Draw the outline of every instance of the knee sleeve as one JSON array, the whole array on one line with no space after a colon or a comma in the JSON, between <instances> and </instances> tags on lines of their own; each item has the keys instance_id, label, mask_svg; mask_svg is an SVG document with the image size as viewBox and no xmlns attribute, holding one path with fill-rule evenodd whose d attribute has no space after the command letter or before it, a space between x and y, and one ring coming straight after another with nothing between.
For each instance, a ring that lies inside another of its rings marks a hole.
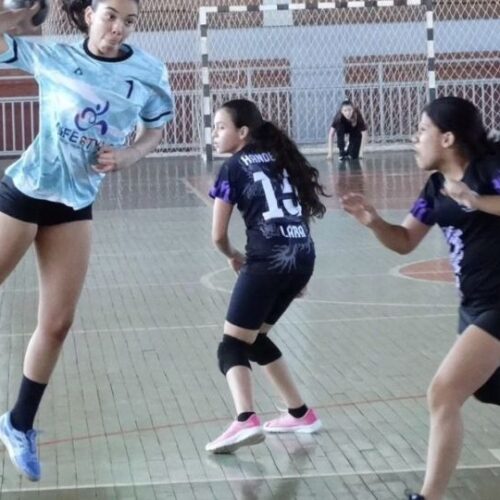
<instances>
[{"instance_id":1,"label":"knee sleeve","mask_svg":"<svg viewBox=\"0 0 500 500\"><path fill-rule=\"evenodd\" d=\"M500 386L497 384L491 383L488 381L474 393L474 397L478 400L483 403L491 404L500 405Z\"/></svg>"},{"instance_id":2,"label":"knee sleeve","mask_svg":"<svg viewBox=\"0 0 500 500\"><path fill-rule=\"evenodd\" d=\"M221 372L225 375L229 369L235 366L244 366L251 368L248 354L249 344L229 335L224 334L223 338L218 347L218 351L217 352L219 368Z\"/></svg>"},{"instance_id":3,"label":"knee sleeve","mask_svg":"<svg viewBox=\"0 0 500 500\"><path fill-rule=\"evenodd\" d=\"M252 361L256 362L260 365L267 365L280 358L282 354L280 350L268 336L267 334L261 333L257 336L256 340L249 348L248 353L248 358Z\"/></svg>"}]
</instances>

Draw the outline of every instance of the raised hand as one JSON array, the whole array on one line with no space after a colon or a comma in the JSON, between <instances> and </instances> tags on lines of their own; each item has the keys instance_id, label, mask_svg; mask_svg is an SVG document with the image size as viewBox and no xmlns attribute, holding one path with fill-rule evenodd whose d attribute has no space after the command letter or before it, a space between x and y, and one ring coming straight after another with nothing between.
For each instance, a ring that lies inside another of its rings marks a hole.
<instances>
[{"instance_id":1,"label":"raised hand","mask_svg":"<svg viewBox=\"0 0 500 500\"><path fill-rule=\"evenodd\" d=\"M6 33L12 35L29 35L38 32L38 27L34 26L32 22L32 19L40 9L40 5L38 2L34 3L31 7L12 10L5 8L0 0L2 7L0 11L0 33Z\"/></svg>"},{"instance_id":2,"label":"raised hand","mask_svg":"<svg viewBox=\"0 0 500 500\"><path fill-rule=\"evenodd\" d=\"M344 210L358 220L362 224L369 227L377 217L377 213L374 207L366 201L364 195L357 193L348 193L340 198L341 206Z\"/></svg>"},{"instance_id":3,"label":"raised hand","mask_svg":"<svg viewBox=\"0 0 500 500\"><path fill-rule=\"evenodd\" d=\"M464 183L460 181L446 180L442 192L443 194L451 198L460 205L472 210L476 208L476 204L478 196L478 194L472 190Z\"/></svg>"}]
</instances>

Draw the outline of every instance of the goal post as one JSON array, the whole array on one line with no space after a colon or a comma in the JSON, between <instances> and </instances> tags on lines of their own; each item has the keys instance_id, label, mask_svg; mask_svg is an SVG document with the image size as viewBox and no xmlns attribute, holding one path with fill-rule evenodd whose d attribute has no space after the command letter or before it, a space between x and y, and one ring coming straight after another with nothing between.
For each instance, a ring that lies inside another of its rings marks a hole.
<instances>
[{"instance_id":1,"label":"goal post","mask_svg":"<svg viewBox=\"0 0 500 500\"><path fill-rule=\"evenodd\" d=\"M204 156L205 161L210 162L214 158L211 137L213 111L226 100L237 97L248 97L260 104L266 118L271 119L284 129L300 144L317 143L321 133L326 141L326 116L331 117L341 98L351 98L362 110L369 124L372 141L381 143L400 142L408 138L413 129L416 107L436 96L433 0L343 0L332 2L274 3L214 6L202 6L199 10Z\"/></svg>"},{"instance_id":2,"label":"goal post","mask_svg":"<svg viewBox=\"0 0 500 500\"><path fill-rule=\"evenodd\" d=\"M364 0L334 0L318 2L301 0L140 0L140 14L135 31L127 42L157 57L167 66L175 105L176 118L165 127L162 141L155 154L212 156L210 130L213 110L225 100L245 96L257 102L266 118L274 119L305 151L324 149L332 116L343 98L351 98L361 109L368 123L371 144L384 146L407 141L416 126L421 109L433 95L456 95L472 100L480 110L487 128L500 128L500 0ZM27 148L38 131L38 98L28 86L36 83L27 79L19 86L17 76L3 70L0 75L0 148L0 156L19 154ZM70 24L62 8L63 0L51 0L50 14L42 26L43 40L77 41L82 37ZM200 59L200 37L204 56Z\"/></svg>"}]
</instances>

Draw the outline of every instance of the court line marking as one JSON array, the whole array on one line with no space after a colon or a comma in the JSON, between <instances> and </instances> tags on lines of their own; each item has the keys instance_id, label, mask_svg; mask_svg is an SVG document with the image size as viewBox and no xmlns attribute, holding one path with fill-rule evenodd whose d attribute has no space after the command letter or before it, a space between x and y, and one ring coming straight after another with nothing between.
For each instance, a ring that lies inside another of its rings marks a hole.
<instances>
[{"instance_id":1,"label":"court line marking","mask_svg":"<svg viewBox=\"0 0 500 500\"><path fill-rule=\"evenodd\" d=\"M500 461L500 449L489 449L490 453L497 459Z\"/></svg>"},{"instance_id":2,"label":"court line marking","mask_svg":"<svg viewBox=\"0 0 500 500\"><path fill-rule=\"evenodd\" d=\"M139 286L145 288L166 287L189 286L207 286L199 279L195 281L171 282L154 283L156 282L126 283L99 285L93 286L86 283L84 289L88 291L114 289L119 289L136 288ZM378 273L359 273L329 274L321 273L321 275L314 275L314 281L322 281L338 279L369 278L378 278L389 277L385 271ZM12 293L34 293L39 291L38 285L37 287L13 288L9 288L3 287L0 291L0 295ZM450 282L445 282L422 280L434 284L438 284L454 285ZM220 285L233 284L233 280L219 280ZM401 277L409 279L414 279L418 281L418 278L413 278L402 275L394 275L397 277ZM420 274L434 274L431 272L421 271ZM226 287L219 290L227 291ZM91 277L86 280L90 281Z\"/></svg>"},{"instance_id":3,"label":"court line marking","mask_svg":"<svg viewBox=\"0 0 500 500\"><path fill-rule=\"evenodd\" d=\"M204 425L212 423L227 422L227 416L222 417L215 417L207 419L173 423L160 425L152 427L131 429L79 436L53 440L39 443L39 447L52 446L67 443L71 443L95 439L108 438L133 434L137 434L181 427L187 427L197 425ZM350 407L355 406L371 405L381 403L393 403L403 401L410 401L426 399L426 394L416 394L418 395L397 396L382 398L340 402L333 402L328 404L316 405L315 408L321 410ZM258 413L263 417L274 416L280 410L277 408L276 410Z\"/></svg>"},{"instance_id":4,"label":"court line marking","mask_svg":"<svg viewBox=\"0 0 500 500\"><path fill-rule=\"evenodd\" d=\"M437 258L414 261L409 263L403 264L390 268L388 274L394 277L415 281L419 281L426 282L434 284L451 285L454 287L456 287L455 281L450 282L440 281L433 281L420 278L419 279L418 274L442 274L442 272L427 272L423 271L415 273L413 273L418 276L410 276L401 273L401 269L416 264L421 264L439 260L447 260L446 257Z\"/></svg>"},{"instance_id":5,"label":"court line marking","mask_svg":"<svg viewBox=\"0 0 500 500\"><path fill-rule=\"evenodd\" d=\"M300 301L314 303L321 303L343 305L372 306L389 307L428 308L457 308L457 304L426 304L404 303L394 303L355 301L343 301L324 299L313 299L301 298ZM227 272L228 268L222 268L217 270L207 273L200 278L200 282L209 289L226 293L230 295L231 291L220 286L218 286L212 283L212 279L217 275L223 272Z\"/></svg>"},{"instance_id":6,"label":"court line marking","mask_svg":"<svg viewBox=\"0 0 500 500\"><path fill-rule=\"evenodd\" d=\"M62 486L15 489L0 489L1 493L15 493L74 490L90 490L120 488L136 488L152 486L158 486L198 484L244 483L247 481L267 481L322 478L368 476L376 475L381 476L391 474L406 474L418 472L425 472L425 466L420 467L396 469L379 469L341 472L293 474L253 476L249 475L244 477L232 478L216 478L212 479L206 478L183 480L168 480L144 482L102 483L104 484L72 485ZM500 469L500 464L465 465L456 466L456 470L462 471L473 470ZM222 471L230 467L223 466L219 466ZM240 473L244 474L244 470Z\"/></svg>"},{"instance_id":7,"label":"court line marking","mask_svg":"<svg viewBox=\"0 0 500 500\"><path fill-rule=\"evenodd\" d=\"M96 333L100 333L104 334L113 333L148 332L163 332L167 330L183 330L221 328L221 323L214 323L212 324L201 324L171 325L148 327L143 327L139 326L135 327L119 328L110 328L79 330L70 330L70 335L80 335ZM405 319L412 319L448 317L456 317L456 313L440 313L438 314L402 315L394 316L374 316L338 318L311 319L307 320L289 321L283 320L278 323L281 325L293 325L323 323L336 323L366 321L390 320ZM22 332L20 333L0 333L0 338L32 336L33 332Z\"/></svg>"},{"instance_id":8,"label":"court line marking","mask_svg":"<svg viewBox=\"0 0 500 500\"><path fill-rule=\"evenodd\" d=\"M202 192L197 188L186 178L182 178L181 180L187 190L189 190L200 200L201 200L204 205L212 209L213 205L213 203L211 199L208 194L205 194ZM209 177L213 180L216 180L212 177Z\"/></svg>"}]
</instances>

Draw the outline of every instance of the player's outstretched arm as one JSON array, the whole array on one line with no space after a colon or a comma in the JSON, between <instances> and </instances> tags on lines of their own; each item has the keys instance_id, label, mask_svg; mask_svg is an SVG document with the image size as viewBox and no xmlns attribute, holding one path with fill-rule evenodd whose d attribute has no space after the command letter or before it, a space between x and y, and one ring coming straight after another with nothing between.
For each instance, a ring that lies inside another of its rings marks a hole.
<instances>
[{"instance_id":1,"label":"player's outstretched arm","mask_svg":"<svg viewBox=\"0 0 500 500\"><path fill-rule=\"evenodd\" d=\"M363 195L356 193L348 193L341 198L341 205L344 210L351 215L362 224L371 229L379 241L386 247L400 254L405 254L409 253L415 249L431 228L423 223L410 214L405 218L401 225L392 224L386 221L382 218L371 204L366 201Z\"/></svg>"},{"instance_id":2,"label":"player's outstretched arm","mask_svg":"<svg viewBox=\"0 0 500 500\"><path fill-rule=\"evenodd\" d=\"M333 156L333 142L335 134L335 129L332 127L330 127L327 140L327 159L331 159Z\"/></svg>"}]
</instances>

